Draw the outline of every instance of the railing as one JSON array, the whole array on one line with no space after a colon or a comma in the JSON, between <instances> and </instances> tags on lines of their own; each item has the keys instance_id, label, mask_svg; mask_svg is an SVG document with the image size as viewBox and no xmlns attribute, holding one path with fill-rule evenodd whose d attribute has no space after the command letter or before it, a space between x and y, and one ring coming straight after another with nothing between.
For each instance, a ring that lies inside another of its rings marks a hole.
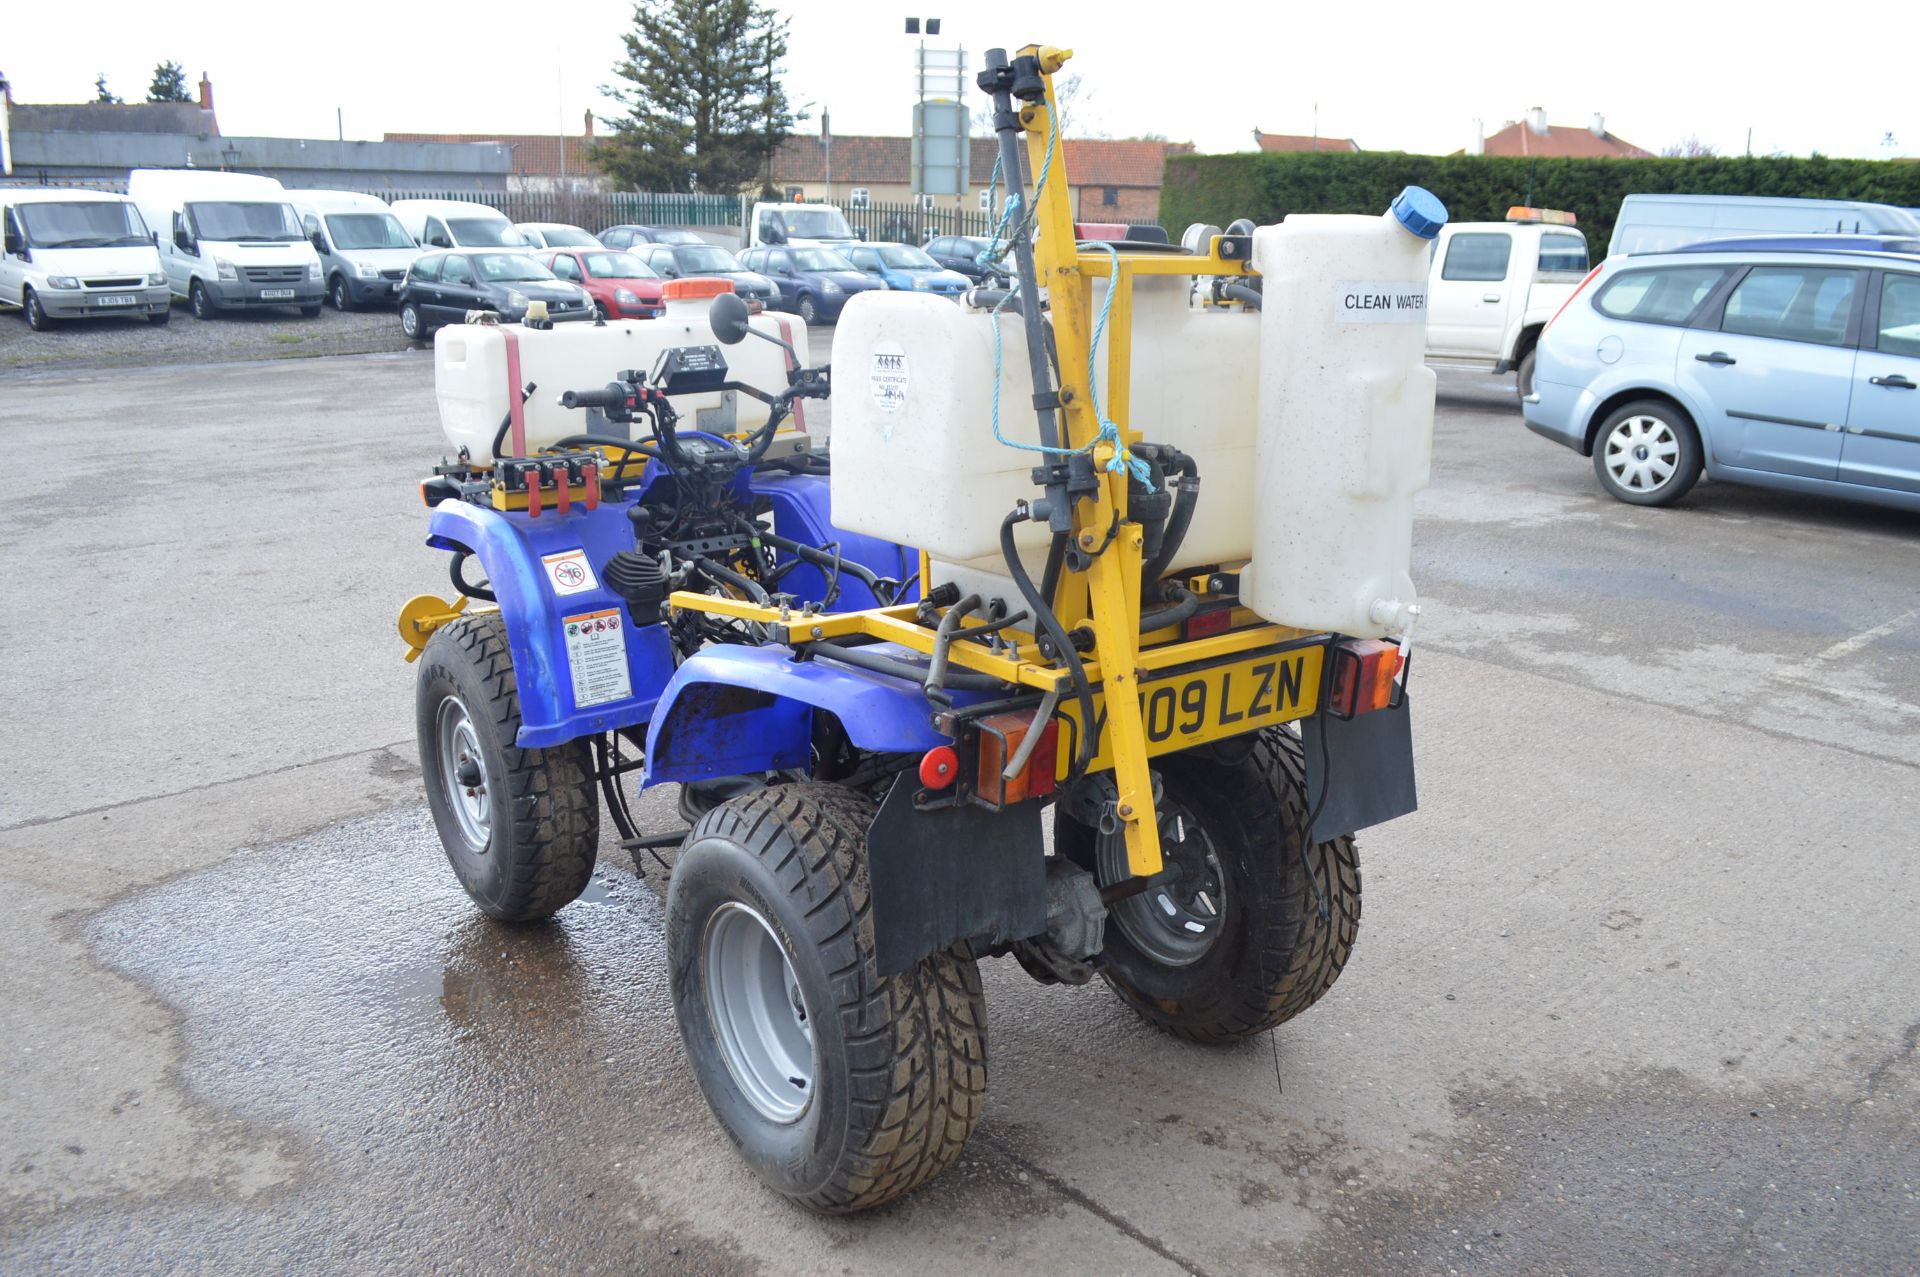
<instances>
[{"instance_id":1,"label":"railing","mask_svg":"<svg viewBox=\"0 0 1920 1277\"><path fill-rule=\"evenodd\" d=\"M736 196L622 192L511 191L501 192L439 191L380 191L370 192L390 202L402 199L449 199L483 204L497 209L514 222L548 222L577 225L593 233L620 224L729 227L737 229L743 225L743 200Z\"/></svg>"},{"instance_id":2,"label":"railing","mask_svg":"<svg viewBox=\"0 0 1920 1277\"><path fill-rule=\"evenodd\" d=\"M966 235L983 236L991 234L999 220L997 212L950 207L925 208L914 204L873 203L862 207L842 206L847 220L857 233L863 231L868 240L901 242L918 245L941 235Z\"/></svg>"}]
</instances>

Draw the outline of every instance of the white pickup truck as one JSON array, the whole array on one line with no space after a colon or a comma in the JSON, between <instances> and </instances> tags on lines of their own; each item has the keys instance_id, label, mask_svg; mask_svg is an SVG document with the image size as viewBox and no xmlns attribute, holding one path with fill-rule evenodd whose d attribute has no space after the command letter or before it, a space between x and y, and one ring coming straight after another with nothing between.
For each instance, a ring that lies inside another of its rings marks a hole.
<instances>
[{"instance_id":1,"label":"white pickup truck","mask_svg":"<svg viewBox=\"0 0 1920 1277\"><path fill-rule=\"evenodd\" d=\"M1585 236L1571 225L1571 216L1550 210L1514 208L1506 222L1448 223L1434 243L1429 274L1427 362L1432 365L1487 369L1497 373L1517 371L1517 394L1523 398L1531 391L1535 344L1542 329L1574 292L1590 268Z\"/></svg>"}]
</instances>

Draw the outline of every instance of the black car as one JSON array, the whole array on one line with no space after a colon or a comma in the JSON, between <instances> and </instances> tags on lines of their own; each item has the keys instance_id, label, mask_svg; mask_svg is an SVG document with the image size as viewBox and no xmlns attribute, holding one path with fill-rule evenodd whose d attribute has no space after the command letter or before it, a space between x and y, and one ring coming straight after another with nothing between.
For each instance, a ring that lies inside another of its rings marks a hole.
<instances>
[{"instance_id":1,"label":"black car","mask_svg":"<svg viewBox=\"0 0 1920 1277\"><path fill-rule=\"evenodd\" d=\"M428 253L414 261L397 295L403 333L414 341L426 341L435 328L463 321L468 310L494 311L506 322L522 321L530 301L545 301L550 319L556 322L591 320L596 314L591 300L581 288L557 279L552 271L527 253L501 249L475 249Z\"/></svg>"},{"instance_id":2,"label":"black car","mask_svg":"<svg viewBox=\"0 0 1920 1277\"><path fill-rule=\"evenodd\" d=\"M680 229L628 224L611 227L601 232L598 237L601 244L607 247L624 249L647 244L699 244L705 242L695 233Z\"/></svg>"},{"instance_id":3,"label":"black car","mask_svg":"<svg viewBox=\"0 0 1920 1277\"><path fill-rule=\"evenodd\" d=\"M771 307L778 303L779 292L773 280L766 276L747 269L727 250L702 241L691 244L635 245L630 251L667 280L694 277L713 277L729 279L733 283L736 294L744 300Z\"/></svg>"},{"instance_id":4,"label":"black car","mask_svg":"<svg viewBox=\"0 0 1920 1277\"><path fill-rule=\"evenodd\" d=\"M977 282L990 283L1007 278L1010 274L1003 259L992 267L981 265L978 258L990 248L990 241L983 237L950 235L936 237L925 246L925 252L943 267L960 273Z\"/></svg>"}]
</instances>

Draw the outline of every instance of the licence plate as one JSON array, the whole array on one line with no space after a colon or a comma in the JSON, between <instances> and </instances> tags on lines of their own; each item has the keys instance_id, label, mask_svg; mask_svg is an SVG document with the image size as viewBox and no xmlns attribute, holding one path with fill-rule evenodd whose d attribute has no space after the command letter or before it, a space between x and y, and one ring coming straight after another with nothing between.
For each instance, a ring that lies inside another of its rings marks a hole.
<instances>
[{"instance_id":1,"label":"licence plate","mask_svg":"<svg viewBox=\"0 0 1920 1277\"><path fill-rule=\"evenodd\" d=\"M296 294L294 289L288 288L286 289L262 289L259 294L262 299L292 299Z\"/></svg>"},{"instance_id":2,"label":"licence plate","mask_svg":"<svg viewBox=\"0 0 1920 1277\"><path fill-rule=\"evenodd\" d=\"M1281 650L1269 649L1249 655L1143 674L1139 695L1149 757L1172 752L1309 716L1317 710L1325 648L1317 644ZM1057 773L1063 780L1069 772L1077 747L1081 713L1076 698L1065 696L1058 712L1073 725L1060 738ZM1102 691L1094 690L1095 728L1100 737L1089 771L1112 767L1111 737L1105 730L1106 715Z\"/></svg>"},{"instance_id":3,"label":"licence plate","mask_svg":"<svg viewBox=\"0 0 1920 1277\"><path fill-rule=\"evenodd\" d=\"M93 304L97 306L131 306L140 303L137 295L104 295L92 298Z\"/></svg>"}]
</instances>

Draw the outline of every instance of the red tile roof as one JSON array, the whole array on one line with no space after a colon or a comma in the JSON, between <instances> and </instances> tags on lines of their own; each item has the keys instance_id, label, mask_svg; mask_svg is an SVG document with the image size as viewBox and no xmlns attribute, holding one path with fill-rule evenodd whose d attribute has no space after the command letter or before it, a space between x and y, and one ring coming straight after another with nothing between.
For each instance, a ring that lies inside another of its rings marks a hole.
<instances>
[{"instance_id":1,"label":"red tile roof","mask_svg":"<svg viewBox=\"0 0 1920 1277\"><path fill-rule=\"evenodd\" d=\"M1128 139L1065 140L1064 161L1075 186L1160 187L1166 154L1193 150L1192 144ZM908 184L911 180L911 138L836 134L830 147L834 184ZM789 135L775 158L772 177L776 185L826 181L827 150L818 134ZM994 137L970 139L969 172L974 185L984 185L991 174L998 147Z\"/></svg>"},{"instance_id":2,"label":"red tile roof","mask_svg":"<svg viewBox=\"0 0 1920 1277\"><path fill-rule=\"evenodd\" d=\"M1545 136L1534 132L1522 121L1509 124L1484 139L1484 154L1501 156L1530 156L1564 158L1618 158L1648 157L1653 154L1608 132L1598 136L1586 127L1549 125Z\"/></svg>"},{"instance_id":3,"label":"red tile roof","mask_svg":"<svg viewBox=\"0 0 1920 1277\"><path fill-rule=\"evenodd\" d=\"M1353 139L1340 137L1262 133L1257 127L1253 132L1259 150L1270 152L1357 152L1361 149Z\"/></svg>"},{"instance_id":4,"label":"red tile roof","mask_svg":"<svg viewBox=\"0 0 1920 1277\"><path fill-rule=\"evenodd\" d=\"M595 172L587 157L587 151L596 139L581 136L494 134L450 134L387 132L382 139L391 142L477 143L508 145L511 149L512 173L517 176L589 175ZM561 168L563 143L565 167Z\"/></svg>"}]
</instances>

